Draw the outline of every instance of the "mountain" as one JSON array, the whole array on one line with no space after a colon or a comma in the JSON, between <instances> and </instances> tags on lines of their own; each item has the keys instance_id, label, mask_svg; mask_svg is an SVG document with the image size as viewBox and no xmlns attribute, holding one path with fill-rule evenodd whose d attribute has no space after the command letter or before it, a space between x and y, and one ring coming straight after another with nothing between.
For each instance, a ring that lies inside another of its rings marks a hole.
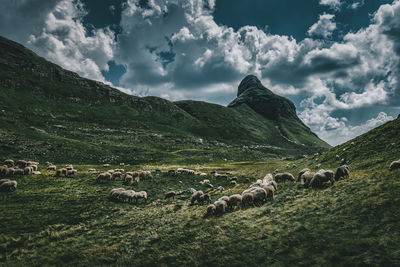
<instances>
[{"instance_id":1,"label":"mountain","mask_svg":"<svg viewBox=\"0 0 400 267\"><path fill-rule=\"evenodd\" d=\"M198 101L181 101L173 102L157 97L140 97L129 95L102 83L83 78L76 74L47 61L21 45L0 36L0 136L0 157L22 157L59 162L74 160L78 162L120 162L124 161L134 163L166 160L170 161L179 160L194 162L247 159L260 160L264 159L309 154L329 148L328 144L321 140L297 118L294 105L288 100L274 94L267 89L253 76L246 77L239 86L238 98L227 107Z\"/></svg>"}]
</instances>

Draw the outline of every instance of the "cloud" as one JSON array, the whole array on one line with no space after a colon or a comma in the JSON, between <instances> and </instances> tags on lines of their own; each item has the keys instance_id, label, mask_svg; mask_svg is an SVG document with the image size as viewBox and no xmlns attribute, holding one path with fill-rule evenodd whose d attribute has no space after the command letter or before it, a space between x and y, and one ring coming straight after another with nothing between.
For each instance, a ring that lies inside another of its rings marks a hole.
<instances>
[{"instance_id":1,"label":"cloud","mask_svg":"<svg viewBox=\"0 0 400 267\"><path fill-rule=\"evenodd\" d=\"M108 28L95 30L89 34L82 24L82 20L86 13L81 3L70 0L62 0L45 16L43 27L39 33L31 34L28 43L37 52L53 62L65 68L76 72L84 77L104 82L106 81L101 73L101 70L108 70L108 63L114 56L114 33Z\"/></svg>"},{"instance_id":2,"label":"cloud","mask_svg":"<svg viewBox=\"0 0 400 267\"><path fill-rule=\"evenodd\" d=\"M314 24L310 27L308 31L308 35L313 36L318 36L326 38L331 36L333 31L337 28L336 24L334 21L335 15L329 14L322 14L324 15L320 15L318 22Z\"/></svg>"},{"instance_id":3,"label":"cloud","mask_svg":"<svg viewBox=\"0 0 400 267\"><path fill-rule=\"evenodd\" d=\"M365 133L385 123L394 119L393 117L388 115L384 112L380 112L375 118L372 118L361 124L353 126L348 124L346 117L338 118L333 118L326 114L321 114L317 116L319 117L314 116L308 117L305 113L302 119L307 122L305 123L318 125L320 128L318 132L320 138L328 141L328 143L334 146L345 142L356 137Z\"/></svg>"},{"instance_id":4,"label":"cloud","mask_svg":"<svg viewBox=\"0 0 400 267\"><path fill-rule=\"evenodd\" d=\"M347 6L349 7L346 8L355 10L360 8L360 7L364 6L365 2L365 0L359 0L361 1L357 1Z\"/></svg>"},{"instance_id":5,"label":"cloud","mask_svg":"<svg viewBox=\"0 0 400 267\"><path fill-rule=\"evenodd\" d=\"M336 10L334 11L338 11L340 10L343 3L339 0L320 0L319 4L322 5L327 6L331 9Z\"/></svg>"}]
</instances>

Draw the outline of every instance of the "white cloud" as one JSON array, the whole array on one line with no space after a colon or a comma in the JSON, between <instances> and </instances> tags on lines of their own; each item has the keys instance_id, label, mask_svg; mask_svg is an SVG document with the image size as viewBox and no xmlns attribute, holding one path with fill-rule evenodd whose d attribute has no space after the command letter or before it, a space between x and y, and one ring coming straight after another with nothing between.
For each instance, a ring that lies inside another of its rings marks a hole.
<instances>
[{"instance_id":1,"label":"white cloud","mask_svg":"<svg viewBox=\"0 0 400 267\"><path fill-rule=\"evenodd\" d=\"M322 5L327 6L332 9L338 11L339 11L343 3L339 0L320 0L319 4Z\"/></svg>"},{"instance_id":2,"label":"white cloud","mask_svg":"<svg viewBox=\"0 0 400 267\"><path fill-rule=\"evenodd\" d=\"M55 6L47 16L45 20L44 26L39 33L30 35L28 44L48 59L65 68L76 72L84 77L105 82L103 75L101 74L101 70L108 70L108 66L107 62L114 57L114 36L111 30L107 29L99 29L94 31L90 37L82 24L82 18L86 13L81 3L70 0L63 0Z\"/></svg>"},{"instance_id":3,"label":"white cloud","mask_svg":"<svg viewBox=\"0 0 400 267\"><path fill-rule=\"evenodd\" d=\"M361 7L365 4L365 1L363 0L359 0L361 1L357 1L349 5L347 8L355 10L360 8Z\"/></svg>"},{"instance_id":4,"label":"white cloud","mask_svg":"<svg viewBox=\"0 0 400 267\"><path fill-rule=\"evenodd\" d=\"M320 36L326 38L332 35L332 33L336 28L337 27L335 22L334 21L335 15L329 14L322 14L324 15L320 15L318 22L314 24L309 28L308 33L311 36Z\"/></svg>"}]
</instances>

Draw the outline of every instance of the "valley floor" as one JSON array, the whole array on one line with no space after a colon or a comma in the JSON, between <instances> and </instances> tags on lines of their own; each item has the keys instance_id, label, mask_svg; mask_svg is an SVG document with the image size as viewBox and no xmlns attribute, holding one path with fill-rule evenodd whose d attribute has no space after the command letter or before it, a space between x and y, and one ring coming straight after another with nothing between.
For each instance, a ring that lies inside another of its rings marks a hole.
<instances>
[{"instance_id":1,"label":"valley floor","mask_svg":"<svg viewBox=\"0 0 400 267\"><path fill-rule=\"evenodd\" d=\"M216 164L183 166L151 165L124 167L129 170L162 168L163 173L132 187L135 191L146 190L149 197L147 204L114 203L107 199L110 189L123 186L120 180L98 185L95 180L98 173L105 170L102 166L84 165L74 166L79 171L75 178L54 177L54 172L41 169L43 175L17 177L18 189L11 193L0 193L0 265L8 266L37 265L64 265L73 266L126 265L131 266L158 265L211 266L266 265L284 266L291 265L372 265L391 266L400 264L400 171L389 172L386 167L361 170L352 170L350 178L338 182L333 186L318 190L299 188L296 183L279 183L275 200L258 207L229 212L220 217L205 219L206 205L190 205L190 199L164 200L164 194L170 190L181 191L191 187L204 190L199 183L204 177L189 175L175 176L164 173L171 168L186 167L209 173L214 169L220 172L229 171L239 177L238 185L232 187L227 180L215 180L211 175L207 177L215 187L221 185L225 187L225 192L208 189L213 201L222 196L242 192L252 182L275 170L291 172L296 176L300 169L311 166L310 161L300 160L296 162L298 167L287 169L285 161L257 162L235 162ZM88 168L97 168L97 173L87 173ZM323 166L335 170L337 165Z\"/></svg>"}]
</instances>

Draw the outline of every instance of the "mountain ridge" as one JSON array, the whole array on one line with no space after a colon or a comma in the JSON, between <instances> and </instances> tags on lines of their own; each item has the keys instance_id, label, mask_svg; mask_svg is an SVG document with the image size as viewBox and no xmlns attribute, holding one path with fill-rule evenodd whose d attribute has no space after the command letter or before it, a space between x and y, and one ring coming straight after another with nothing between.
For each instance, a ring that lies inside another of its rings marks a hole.
<instances>
[{"instance_id":1,"label":"mountain ridge","mask_svg":"<svg viewBox=\"0 0 400 267\"><path fill-rule=\"evenodd\" d=\"M4 147L3 154L22 155L25 148L20 145L18 139L26 139L34 143L50 143L49 147L43 152L31 152L33 159L50 154L55 142L61 147L57 154L65 153L72 155L80 160L109 160L116 152L120 154L124 151L136 151L134 155L120 157L136 162L172 157L183 158L174 151L189 151L198 150L189 155L200 161L203 156L210 159L243 158L247 155L252 159L290 156L321 151L330 147L299 120L283 116L277 120L267 118L245 102L231 108L205 102L188 100L172 102L155 96L140 97L126 94L103 83L82 78L77 74L45 60L23 46L0 36L0 103L3 107L4 114L0 114L1 131L5 137L0 146ZM135 131L136 137L124 133L122 137L100 134L94 129L122 129L126 132ZM95 156L84 156L71 152L77 143L86 148L90 149ZM249 147L278 147L279 149L266 148L247 151ZM64 125L66 130L55 129L53 125ZM38 131L33 131L31 127L43 130L38 137ZM68 142L62 143L61 139L67 137ZM198 145L199 138L203 140L203 145ZM81 130L90 127L89 133ZM93 135L92 139L84 137ZM153 136L163 136L158 139Z\"/></svg>"}]
</instances>

